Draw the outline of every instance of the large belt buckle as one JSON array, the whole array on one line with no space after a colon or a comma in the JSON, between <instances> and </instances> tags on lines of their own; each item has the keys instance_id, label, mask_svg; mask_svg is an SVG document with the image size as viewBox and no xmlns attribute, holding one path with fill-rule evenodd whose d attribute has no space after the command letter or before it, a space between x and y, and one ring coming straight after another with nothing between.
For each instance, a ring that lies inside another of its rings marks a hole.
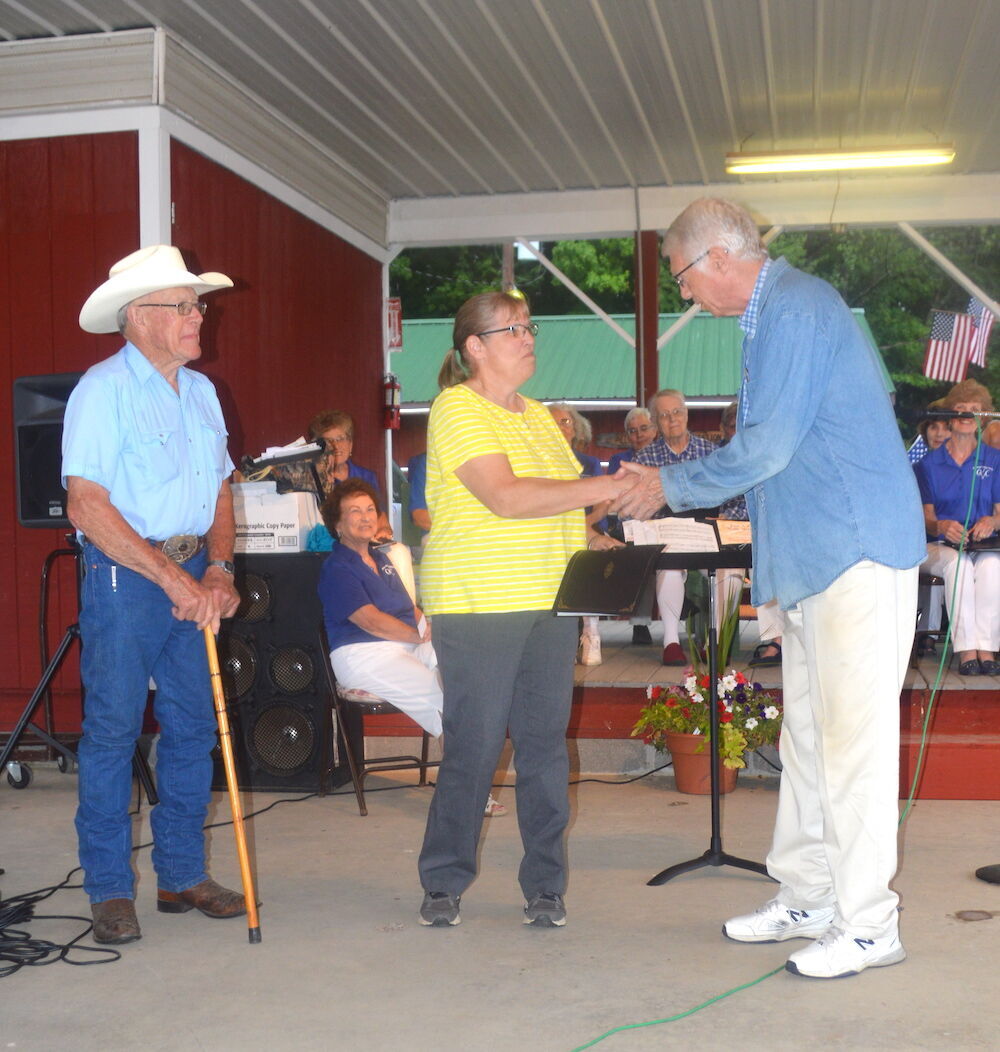
<instances>
[{"instance_id":1,"label":"large belt buckle","mask_svg":"<svg viewBox=\"0 0 1000 1052\"><path fill-rule=\"evenodd\" d=\"M170 559L180 564L185 562L197 553L200 547L200 538L196 535L185 534L171 536L162 543L162 551Z\"/></svg>"}]
</instances>

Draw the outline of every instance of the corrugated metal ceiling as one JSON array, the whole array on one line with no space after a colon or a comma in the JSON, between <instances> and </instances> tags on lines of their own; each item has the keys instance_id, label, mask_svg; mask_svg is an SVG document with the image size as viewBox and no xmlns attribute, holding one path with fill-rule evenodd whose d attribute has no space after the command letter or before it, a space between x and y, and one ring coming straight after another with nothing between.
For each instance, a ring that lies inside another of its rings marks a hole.
<instances>
[{"instance_id":1,"label":"corrugated metal ceiling","mask_svg":"<svg viewBox=\"0 0 1000 1052\"><path fill-rule=\"evenodd\" d=\"M9 0L0 7L0 38L10 40L161 25L259 96L390 199L538 191L724 183L723 154L746 144L758 149L920 142L937 139L957 144L956 174L1000 170L999 63L1000 3L990 0L510 0L500 5L484 0L83 0Z\"/></svg>"}]
</instances>

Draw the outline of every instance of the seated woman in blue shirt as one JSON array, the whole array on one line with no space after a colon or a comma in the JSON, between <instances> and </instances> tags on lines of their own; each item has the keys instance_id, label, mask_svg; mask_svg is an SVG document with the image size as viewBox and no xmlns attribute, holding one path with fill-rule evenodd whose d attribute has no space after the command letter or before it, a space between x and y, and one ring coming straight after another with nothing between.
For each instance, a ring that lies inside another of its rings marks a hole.
<instances>
[{"instance_id":1,"label":"seated woman in blue shirt","mask_svg":"<svg viewBox=\"0 0 1000 1052\"><path fill-rule=\"evenodd\" d=\"M381 697L403 711L435 737L441 734L442 689L429 625L415 605L389 558L374 545L379 513L376 493L368 483L355 477L337 485L323 503L321 511L328 530L339 540L322 566L318 589L331 650L330 659L338 683L345 688L365 690Z\"/></svg>"},{"instance_id":2,"label":"seated woman in blue shirt","mask_svg":"<svg viewBox=\"0 0 1000 1052\"><path fill-rule=\"evenodd\" d=\"M964 541L988 539L1000 526L1000 452L980 441L976 417L952 419L950 436L942 445L925 455L915 466L929 541L921 571L943 577L945 598L952 625L952 643L959 656L961 675L1000 675L996 653L1000 647L1000 551L963 551L960 558L956 547ZM956 384L942 400L943 408L972 413L994 409L988 389L972 379Z\"/></svg>"}]
</instances>

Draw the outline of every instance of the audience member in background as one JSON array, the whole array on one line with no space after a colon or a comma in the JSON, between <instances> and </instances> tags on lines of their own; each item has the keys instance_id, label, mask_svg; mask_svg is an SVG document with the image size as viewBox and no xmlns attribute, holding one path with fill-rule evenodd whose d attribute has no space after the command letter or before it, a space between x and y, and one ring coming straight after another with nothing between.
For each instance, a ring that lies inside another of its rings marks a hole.
<instances>
[{"instance_id":1,"label":"audience member in background","mask_svg":"<svg viewBox=\"0 0 1000 1052\"><path fill-rule=\"evenodd\" d=\"M645 407L635 407L626 414L624 427L626 440L630 448L620 453L616 453L609 459L608 474L613 476L623 461L632 461L639 450L649 445L657 436L656 425L651 416L649 409Z\"/></svg>"},{"instance_id":2,"label":"audience member in background","mask_svg":"<svg viewBox=\"0 0 1000 1052\"><path fill-rule=\"evenodd\" d=\"M607 541L586 528L582 508L615 498L627 486L609 477L580 478L579 466L546 408L517 390L534 374L536 329L523 297L497 292L473 296L459 309L429 419L427 496L433 524L422 563L422 599L431 616L444 688L445 749L418 863L423 888L420 923L437 927L459 924L461 896L476 876L483 806L509 729L517 775L517 815L524 853L517 876L525 899L523 922L539 926L563 926L567 867L564 837L569 818L567 728L571 708L576 622L552 615L553 601L571 554L588 544Z\"/></svg>"},{"instance_id":3,"label":"audience member in background","mask_svg":"<svg viewBox=\"0 0 1000 1052\"><path fill-rule=\"evenodd\" d=\"M921 583L918 588L918 608L919 614L917 622L916 651L918 657L937 654L932 633L940 631L944 604L944 585ZM929 452L935 450L950 437L950 420L928 416L920 421L917 438L908 450L908 456L911 463L916 464ZM939 399L928 404L928 410L938 410L943 408L943 400ZM989 442L984 431L984 441Z\"/></svg>"},{"instance_id":4,"label":"audience member in background","mask_svg":"<svg viewBox=\"0 0 1000 1052\"><path fill-rule=\"evenodd\" d=\"M675 389L661 389L650 400L651 415L658 425L659 437L637 452L634 458L636 463L657 467L700 459L718 448L712 442L688 431L688 411L683 393ZM668 666L683 666L688 662L679 641L680 620L685 594L686 571L656 571L656 597L664 632L662 662ZM743 586L743 572L738 570L719 570L716 575L718 592L717 621L721 619ZM665 506L653 516L659 518L671 515L670 509Z\"/></svg>"},{"instance_id":5,"label":"audience member in background","mask_svg":"<svg viewBox=\"0 0 1000 1052\"><path fill-rule=\"evenodd\" d=\"M573 407L565 403L556 403L549 406L549 410L582 467L581 477L594 477L604 474L600 459L581 451L592 439L592 429L588 420ZM593 666L601 664L601 640L599 632L599 617L583 617L578 660L582 665ZM585 509L587 527L593 527L598 533L607 533L606 503Z\"/></svg>"},{"instance_id":6,"label":"audience member in background","mask_svg":"<svg viewBox=\"0 0 1000 1052\"><path fill-rule=\"evenodd\" d=\"M956 551L966 541L980 541L992 536L1000 525L1000 452L979 441L977 418L953 418L948 441L922 458L915 468L923 505L926 530L930 541L921 570L944 578L945 600L952 626L952 643L959 656L959 673L964 676L1000 675L996 653L1000 646L1000 551ZM951 388L943 400L943 408L972 413L993 410L990 392L975 380L965 380Z\"/></svg>"},{"instance_id":7,"label":"audience member in background","mask_svg":"<svg viewBox=\"0 0 1000 1052\"><path fill-rule=\"evenodd\" d=\"M321 508L326 527L339 541L323 564L318 585L329 645L331 665L339 685L347 689L363 690L387 700L436 738L442 734L442 687L429 625L390 559L374 542L379 513L377 495L369 484L357 478L344 481L333 489ZM490 795L483 812L489 817L504 815L507 809Z\"/></svg>"},{"instance_id":8,"label":"audience member in background","mask_svg":"<svg viewBox=\"0 0 1000 1052\"><path fill-rule=\"evenodd\" d=\"M359 478L369 484L381 498L376 473L356 463L351 459L355 430L353 417L349 413L338 410L327 410L316 415L309 423L306 437L311 440L321 438L327 443L327 451L319 466L319 472L325 488L324 496L328 495L334 487L350 478ZM392 540L393 533L388 517L384 511L380 511L376 538L380 541Z\"/></svg>"},{"instance_id":9,"label":"audience member in background","mask_svg":"<svg viewBox=\"0 0 1000 1052\"><path fill-rule=\"evenodd\" d=\"M412 457L408 462L407 477L410 485L409 508L410 517L415 526L424 532L421 541L426 544L426 536L431 527L431 519L426 500L426 486L427 454L425 452Z\"/></svg>"},{"instance_id":10,"label":"audience member in background","mask_svg":"<svg viewBox=\"0 0 1000 1052\"><path fill-rule=\"evenodd\" d=\"M948 439L950 432L950 420L937 418L928 416L921 420L918 426L918 436L908 450L908 457L911 463L916 464L929 452L937 448ZM928 404L928 410L935 410L943 408L943 399L939 399Z\"/></svg>"}]
</instances>

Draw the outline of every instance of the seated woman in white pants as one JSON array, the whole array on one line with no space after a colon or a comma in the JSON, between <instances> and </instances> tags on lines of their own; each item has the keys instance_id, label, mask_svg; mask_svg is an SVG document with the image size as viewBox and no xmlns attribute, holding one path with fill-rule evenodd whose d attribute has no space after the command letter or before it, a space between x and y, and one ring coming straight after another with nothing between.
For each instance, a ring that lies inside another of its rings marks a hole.
<instances>
[{"instance_id":1,"label":"seated woman in white pants","mask_svg":"<svg viewBox=\"0 0 1000 1052\"><path fill-rule=\"evenodd\" d=\"M331 652L330 661L339 684L348 689L364 689L390 702L435 737L441 734L442 691L429 627L388 557L372 543L379 520L376 494L369 484L359 479L347 479L333 490L322 506L323 518L331 534L339 540L322 566L318 588Z\"/></svg>"},{"instance_id":2,"label":"seated woman in white pants","mask_svg":"<svg viewBox=\"0 0 1000 1052\"><path fill-rule=\"evenodd\" d=\"M953 418L950 437L942 446L925 455L915 467L923 505L927 533L930 540L921 570L944 578L945 599L952 626L953 647L959 656L960 675L1000 675L996 653L1000 647L1000 551L961 551L955 549L964 540L980 541L992 536L1000 526L1000 451L979 441L977 417ZM972 414L994 409L988 389L972 379L956 384L942 401L944 408Z\"/></svg>"},{"instance_id":3,"label":"seated woman in white pants","mask_svg":"<svg viewBox=\"0 0 1000 1052\"><path fill-rule=\"evenodd\" d=\"M372 543L380 520L375 490L361 479L351 478L337 486L325 500L321 510L326 527L337 542L322 567L318 589L323 609L332 667L338 683L344 688L365 690L393 704L435 737L441 736L443 693L429 626L389 557ZM489 818L505 815L507 808L490 794L484 812Z\"/></svg>"}]
</instances>

